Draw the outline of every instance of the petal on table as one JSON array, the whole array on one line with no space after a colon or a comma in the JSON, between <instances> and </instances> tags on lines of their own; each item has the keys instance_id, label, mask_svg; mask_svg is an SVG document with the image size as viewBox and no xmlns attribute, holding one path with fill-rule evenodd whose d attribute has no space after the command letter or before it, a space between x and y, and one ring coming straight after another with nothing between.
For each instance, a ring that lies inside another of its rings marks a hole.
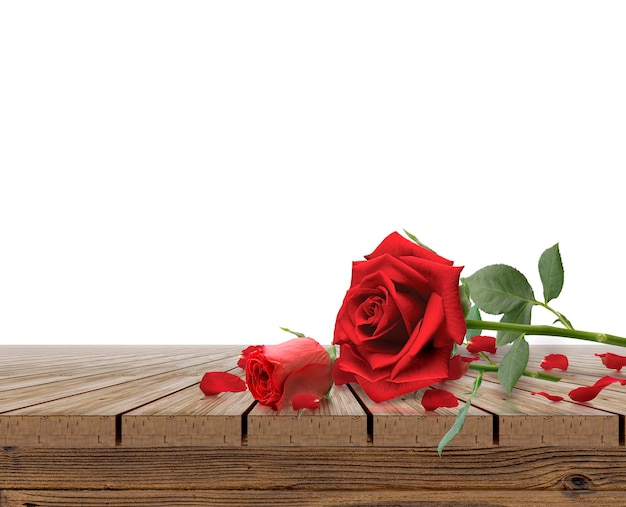
<instances>
[{"instance_id":1,"label":"petal on table","mask_svg":"<svg viewBox=\"0 0 626 507\"><path fill-rule=\"evenodd\" d=\"M453 394L447 391L433 388L434 389L428 389L424 392L421 403L425 410L430 411L443 407L451 408L458 406L458 400Z\"/></svg>"},{"instance_id":2,"label":"petal on table","mask_svg":"<svg viewBox=\"0 0 626 507\"><path fill-rule=\"evenodd\" d=\"M200 384L200 388L206 396L216 395L225 392L241 392L247 389L245 381L238 376L227 372L206 372L203 377Z\"/></svg>"},{"instance_id":3,"label":"petal on table","mask_svg":"<svg viewBox=\"0 0 626 507\"><path fill-rule=\"evenodd\" d=\"M619 379L609 376L604 376L591 386L584 386L571 390L568 394L571 399L578 402L586 402L595 398L600 392L604 388L613 383L618 382L622 385L626 385L626 379Z\"/></svg>"},{"instance_id":4,"label":"petal on table","mask_svg":"<svg viewBox=\"0 0 626 507\"><path fill-rule=\"evenodd\" d=\"M623 366L626 366L626 356L624 356L612 353L608 352L610 353L598 354L596 352L595 356L600 357L603 363L607 368L617 370L615 371L620 371Z\"/></svg>"},{"instance_id":5,"label":"petal on table","mask_svg":"<svg viewBox=\"0 0 626 507\"><path fill-rule=\"evenodd\" d=\"M569 365L569 362L567 356L560 354L550 354L546 355L540 365L542 369L547 370L558 369L566 371Z\"/></svg>"},{"instance_id":6,"label":"petal on table","mask_svg":"<svg viewBox=\"0 0 626 507\"><path fill-rule=\"evenodd\" d=\"M546 392L541 391L539 392L531 392L531 395L539 395L543 396L549 400L555 402L563 401L564 397L556 395L552 395Z\"/></svg>"},{"instance_id":7,"label":"petal on table","mask_svg":"<svg viewBox=\"0 0 626 507\"><path fill-rule=\"evenodd\" d=\"M292 401L292 406L294 410L298 411L303 409L307 409L313 411L320 407L320 401L318 397L312 394L306 393L301 393L293 396Z\"/></svg>"}]
</instances>

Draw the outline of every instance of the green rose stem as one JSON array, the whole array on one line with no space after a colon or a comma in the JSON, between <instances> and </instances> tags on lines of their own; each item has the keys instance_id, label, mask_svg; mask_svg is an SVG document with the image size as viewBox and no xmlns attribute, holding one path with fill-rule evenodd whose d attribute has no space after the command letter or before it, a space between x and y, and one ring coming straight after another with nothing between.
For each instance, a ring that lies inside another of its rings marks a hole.
<instances>
[{"instance_id":1,"label":"green rose stem","mask_svg":"<svg viewBox=\"0 0 626 507\"><path fill-rule=\"evenodd\" d=\"M553 336L577 339L595 342L605 344L626 347L626 338L608 334L590 332L545 325L532 325L486 321L466 319L467 329L505 331L509 331L523 333L527 335L534 335Z\"/></svg>"},{"instance_id":2,"label":"green rose stem","mask_svg":"<svg viewBox=\"0 0 626 507\"><path fill-rule=\"evenodd\" d=\"M556 376L540 372L524 370L522 374L529 377L536 378L549 381L557 382L561 380L561 377ZM469 369L475 370L481 372L498 372L499 368L497 364L482 365L480 364L470 363L468 366Z\"/></svg>"}]
</instances>

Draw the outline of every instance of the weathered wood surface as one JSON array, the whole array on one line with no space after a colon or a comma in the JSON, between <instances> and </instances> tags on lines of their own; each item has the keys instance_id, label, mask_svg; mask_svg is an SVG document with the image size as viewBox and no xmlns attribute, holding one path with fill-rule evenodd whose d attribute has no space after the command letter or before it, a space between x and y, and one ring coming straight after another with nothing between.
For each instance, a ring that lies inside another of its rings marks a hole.
<instances>
[{"instance_id":1,"label":"weathered wood surface","mask_svg":"<svg viewBox=\"0 0 626 507\"><path fill-rule=\"evenodd\" d=\"M110 507L138 506L165 507L220 505L225 506L293 506L304 507L319 506L336 507L343 506L414 507L442 506L503 507L526 506L530 507L561 506L581 506L592 505L617 507L624 505L624 495L620 492L578 491L533 491L531 495L525 491L413 491L373 490L349 491L313 491L305 490L275 491L192 490L98 491L89 490L67 491L29 491L18 490L5 492L0 501L7 507L49 506L54 507L73 505L106 505Z\"/></svg>"},{"instance_id":2,"label":"weathered wood surface","mask_svg":"<svg viewBox=\"0 0 626 507\"><path fill-rule=\"evenodd\" d=\"M368 445L367 415L355 397L347 386L335 386L329 399L323 400L320 408L314 412L298 414L290 407L283 407L278 413L268 407L257 404L247 416L247 446L310 446L319 447L340 446L347 447Z\"/></svg>"},{"instance_id":3,"label":"weathered wood surface","mask_svg":"<svg viewBox=\"0 0 626 507\"><path fill-rule=\"evenodd\" d=\"M197 386L205 370L241 372L235 365L242 346L96 347L0 347L0 505L221 505L536 505L550 501L557 505L626 505L626 459L625 436L626 386L611 385L592 401L581 405L567 400L568 392L576 386L593 384L602 375L626 378L624 373L606 369L593 353L622 350L604 346L583 346L571 348L534 347L529 369L537 369L544 354L561 351L571 358L568 372L553 371L564 378L558 384L524 377L509 398L491 374L486 374L478 397L473 399L464 430L439 458L435 448L461 407L426 412L420 404L420 392L377 405L357 386L338 386L318 410L297 415L287 407L278 413L255 403L248 392L205 397ZM441 386L465 400L473 380L470 376ZM530 394L540 390L566 396L559 404Z\"/></svg>"}]
</instances>

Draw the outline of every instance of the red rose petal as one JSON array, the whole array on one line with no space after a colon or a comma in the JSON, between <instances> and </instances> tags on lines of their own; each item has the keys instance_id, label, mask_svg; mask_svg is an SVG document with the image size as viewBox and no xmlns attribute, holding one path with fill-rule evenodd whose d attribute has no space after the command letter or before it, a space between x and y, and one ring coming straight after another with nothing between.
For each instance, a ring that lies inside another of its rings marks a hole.
<instances>
[{"instance_id":1,"label":"red rose petal","mask_svg":"<svg viewBox=\"0 0 626 507\"><path fill-rule=\"evenodd\" d=\"M564 397L556 395L552 395L548 393L544 392L531 392L531 395L540 395L545 397L551 401L556 402L563 401Z\"/></svg>"},{"instance_id":2,"label":"red rose petal","mask_svg":"<svg viewBox=\"0 0 626 507\"><path fill-rule=\"evenodd\" d=\"M541 368L545 370L559 369L565 371L566 371L569 365L568 359L566 355L560 354L550 354L546 355L540 365Z\"/></svg>"},{"instance_id":3,"label":"red rose petal","mask_svg":"<svg viewBox=\"0 0 626 507\"><path fill-rule=\"evenodd\" d=\"M458 406L458 399L450 392L438 389L427 389L424 393L421 402L425 410L431 411L441 407L445 407L450 408Z\"/></svg>"},{"instance_id":4,"label":"red rose petal","mask_svg":"<svg viewBox=\"0 0 626 507\"><path fill-rule=\"evenodd\" d=\"M329 390L332 385L332 378L330 364L310 364L291 374L284 383L282 396L277 404L279 410L283 405L287 405L291 402L293 406L293 398L301 393L306 393L317 399L321 399Z\"/></svg>"},{"instance_id":5,"label":"red rose petal","mask_svg":"<svg viewBox=\"0 0 626 507\"><path fill-rule=\"evenodd\" d=\"M456 355L450 359L449 366L449 371L447 380L456 380L464 376L468 369L469 363L479 359L479 356L466 356Z\"/></svg>"},{"instance_id":6,"label":"red rose petal","mask_svg":"<svg viewBox=\"0 0 626 507\"><path fill-rule=\"evenodd\" d=\"M569 397L573 400L579 402L586 402L595 398L600 392L604 388L613 383L618 382L622 385L626 385L626 379L619 379L609 376L605 376L600 379L592 386L585 386L574 389L568 393Z\"/></svg>"},{"instance_id":7,"label":"red rose petal","mask_svg":"<svg viewBox=\"0 0 626 507\"><path fill-rule=\"evenodd\" d=\"M595 356L600 357L603 363L607 368L616 370L620 371L623 366L626 366L626 356L624 356L612 353L608 352L610 353L598 354L596 352Z\"/></svg>"},{"instance_id":8,"label":"red rose petal","mask_svg":"<svg viewBox=\"0 0 626 507\"><path fill-rule=\"evenodd\" d=\"M307 409L313 411L320 407L320 402L319 398L312 394L306 393L300 393L293 396L292 401L292 406L294 410L298 411L303 409Z\"/></svg>"},{"instance_id":9,"label":"red rose petal","mask_svg":"<svg viewBox=\"0 0 626 507\"><path fill-rule=\"evenodd\" d=\"M239 357L237 364L239 367L245 370L247 361L250 354L254 351L262 347L260 346L252 345L254 346L249 346L242 350L241 354Z\"/></svg>"},{"instance_id":10,"label":"red rose petal","mask_svg":"<svg viewBox=\"0 0 626 507\"><path fill-rule=\"evenodd\" d=\"M472 354L476 354L481 352L496 353L496 340L494 337L479 335L471 338L466 348L468 352Z\"/></svg>"},{"instance_id":11,"label":"red rose petal","mask_svg":"<svg viewBox=\"0 0 626 507\"><path fill-rule=\"evenodd\" d=\"M241 392L246 390L246 384L239 376L225 372L206 372L203 377L200 384L200 388L206 396L216 395L223 392Z\"/></svg>"}]
</instances>

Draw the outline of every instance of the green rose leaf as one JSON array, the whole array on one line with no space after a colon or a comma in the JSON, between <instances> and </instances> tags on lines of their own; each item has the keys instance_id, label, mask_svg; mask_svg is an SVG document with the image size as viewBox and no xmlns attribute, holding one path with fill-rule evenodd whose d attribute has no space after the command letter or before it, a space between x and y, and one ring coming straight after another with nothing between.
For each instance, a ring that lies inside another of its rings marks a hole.
<instances>
[{"instance_id":1,"label":"green rose leaf","mask_svg":"<svg viewBox=\"0 0 626 507\"><path fill-rule=\"evenodd\" d=\"M460 409L453 425L448 431L442 438L439 443L437 449L439 456L441 456L444 448L446 447L448 443L454 439L458 433L462 430L469 408L472 405L467 401L464 406Z\"/></svg>"},{"instance_id":2,"label":"green rose leaf","mask_svg":"<svg viewBox=\"0 0 626 507\"><path fill-rule=\"evenodd\" d=\"M527 304L538 304L534 296L533 290L525 276L520 271L510 266L498 264L484 267L467 278L463 279L463 283L468 283L472 300L479 308L487 313L496 315L510 313Z\"/></svg>"},{"instance_id":3,"label":"green rose leaf","mask_svg":"<svg viewBox=\"0 0 626 507\"><path fill-rule=\"evenodd\" d=\"M467 317L470 311L471 307L471 302L469 296L467 287L462 284L459 287L459 293L464 316Z\"/></svg>"},{"instance_id":4,"label":"green rose leaf","mask_svg":"<svg viewBox=\"0 0 626 507\"><path fill-rule=\"evenodd\" d=\"M403 229L404 232L407 236L410 239L418 245L434 253L435 253L434 250L433 250L419 240L416 236L409 232L405 229Z\"/></svg>"},{"instance_id":5,"label":"green rose leaf","mask_svg":"<svg viewBox=\"0 0 626 507\"><path fill-rule=\"evenodd\" d=\"M528 303L510 312L504 314L499 322L508 323L523 324L527 325L531 323L532 304ZM496 346L501 346L513 342L520 337L521 333L512 331L497 331Z\"/></svg>"},{"instance_id":6,"label":"green rose leaf","mask_svg":"<svg viewBox=\"0 0 626 507\"><path fill-rule=\"evenodd\" d=\"M540 277L543 287L544 302L546 303L558 297L563 287L564 279L564 272L558 243L544 251L540 257L538 265Z\"/></svg>"},{"instance_id":7,"label":"green rose leaf","mask_svg":"<svg viewBox=\"0 0 626 507\"><path fill-rule=\"evenodd\" d=\"M455 438L455 437L462 429L473 397L477 392L482 382L482 372L479 373L474 382L473 388L468 399L466 399L465 404L459 411L454 423L447 433L443 436L438 445L438 453L440 457L446 445Z\"/></svg>"},{"instance_id":8,"label":"green rose leaf","mask_svg":"<svg viewBox=\"0 0 626 507\"><path fill-rule=\"evenodd\" d=\"M498 379L500 383L505 389L509 395L519 379L525 370L528 363L529 355L529 345L524 336L520 336L512 345L501 361L498 370Z\"/></svg>"},{"instance_id":9,"label":"green rose leaf","mask_svg":"<svg viewBox=\"0 0 626 507\"><path fill-rule=\"evenodd\" d=\"M302 333L295 331L285 327L280 327L280 329L284 331L292 334L300 338L302 338L306 337L306 335Z\"/></svg>"},{"instance_id":10,"label":"green rose leaf","mask_svg":"<svg viewBox=\"0 0 626 507\"><path fill-rule=\"evenodd\" d=\"M479 310L477 306L473 305L470 309L469 313L467 315L467 319L474 320L482 320ZM471 340L474 336L478 336L482 333L482 329L467 329L466 333L466 337L467 341Z\"/></svg>"}]
</instances>

